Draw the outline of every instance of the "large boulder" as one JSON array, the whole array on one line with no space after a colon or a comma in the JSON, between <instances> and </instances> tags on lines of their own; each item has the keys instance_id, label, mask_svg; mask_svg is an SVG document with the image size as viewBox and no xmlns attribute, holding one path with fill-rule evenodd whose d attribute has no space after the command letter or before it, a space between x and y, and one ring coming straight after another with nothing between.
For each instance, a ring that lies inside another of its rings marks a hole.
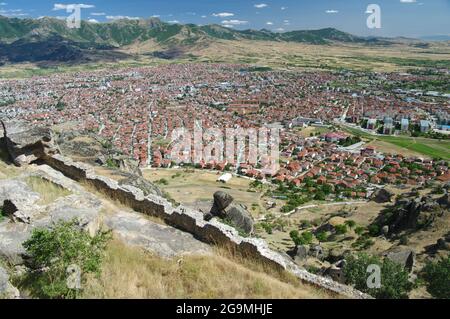
<instances>
[{"instance_id":1,"label":"large boulder","mask_svg":"<svg viewBox=\"0 0 450 319\"><path fill-rule=\"evenodd\" d=\"M437 200L437 203L441 206L445 208L450 209L450 193L446 193L448 194L445 194Z\"/></svg>"},{"instance_id":2,"label":"large boulder","mask_svg":"<svg viewBox=\"0 0 450 319\"><path fill-rule=\"evenodd\" d=\"M213 195L214 199L214 203L219 210L225 210L234 200L234 198L230 195L227 193L222 191L218 191Z\"/></svg>"},{"instance_id":3,"label":"large boulder","mask_svg":"<svg viewBox=\"0 0 450 319\"><path fill-rule=\"evenodd\" d=\"M21 222L30 223L34 215L39 212L40 206L36 203L40 200L40 195L32 191L30 187L23 181L12 179L10 180L0 180L0 204L3 208L3 212L8 215L13 219Z\"/></svg>"},{"instance_id":4,"label":"large boulder","mask_svg":"<svg viewBox=\"0 0 450 319\"><path fill-rule=\"evenodd\" d=\"M0 266L0 299L4 298L9 299L15 299L20 297L20 294L17 288L14 287L9 281L9 276L6 270Z\"/></svg>"},{"instance_id":5,"label":"large boulder","mask_svg":"<svg viewBox=\"0 0 450 319\"><path fill-rule=\"evenodd\" d=\"M400 265L410 272L411 272L415 262L415 253L411 249L407 249L395 248L391 250L384 253L385 258L386 258Z\"/></svg>"},{"instance_id":6,"label":"large boulder","mask_svg":"<svg viewBox=\"0 0 450 319\"><path fill-rule=\"evenodd\" d=\"M297 263L301 263L305 261L308 257L309 255L309 251L310 247L307 245L299 245L295 247L291 253L293 258Z\"/></svg>"},{"instance_id":7,"label":"large boulder","mask_svg":"<svg viewBox=\"0 0 450 319\"><path fill-rule=\"evenodd\" d=\"M252 234L253 232L254 223L252 218L249 212L242 205L230 204L225 211L226 220L233 224L238 230L242 231L246 234Z\"/></svg>"},{"instance_id":8,"label":"large boulder","mask_svg":"<svg viewBox=\"0 0 450 319\"><path fill-rule=\"evenodd\" d=\"M14 121L5 123L2 120L3 138L9 154L16 165L21 166L27 165L41 158L59 153L59 149L54 142L53 133L51 129L37 126L30 126L23 122Z\"/></svg>"},{"instance_id":9,"label":"large boulder","mask_svg":"<svg viewBox=\"0 0 450 319\"><path fill-rule=\"evenodd\" d=\"M432 197L426 196L421 197L411 197L398 199L395 204L377 217L375 224L381 227L387 225L389 228L389 233L392 234L398 233L404 230L412 230L425 229L433 225L437 218L443 214L446 210L441 207Z\"/></svg>"},{"instance_id":10,"label":"large boulder","mask_svg":"<svg viewBox=\"0 0 450 319\"><path fill-rule=\"evenodd\" d=\"M376 202L377 203L384 203L391 202L395 194L390 191L383 188L375 191L372 196L372 200Z\"/></svg>"},{"instance_id":11,"label":"large boulder","mask_svg":"<svg viewBox=\"0 0 450 319\"><path fill-rule=\"evenodd\" d=\"M219 191L213 195L214 201L213 205L209 213L204 216L205 220L209 220L214 217L218 217L224 220L229 223L235 227L240 231L246 234L253 234L254 222L251 215L244 206L237 204L233 204L233 197L225 192Z\"/></svg>"}]
</instances>

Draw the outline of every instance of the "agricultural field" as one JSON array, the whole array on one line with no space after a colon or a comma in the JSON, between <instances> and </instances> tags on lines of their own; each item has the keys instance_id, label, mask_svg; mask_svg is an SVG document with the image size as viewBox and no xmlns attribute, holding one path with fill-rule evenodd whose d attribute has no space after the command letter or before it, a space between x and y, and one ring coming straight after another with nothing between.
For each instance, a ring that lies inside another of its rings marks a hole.
<instances>
[{"instance_id":1,"label":"agricultural field","mask_svg":"<svg viewBox=\"0 0 450 319\"><path fill-rule=\"evenodd\" d=\"M391 152L407 155L406 150L411 154L415 154L431 158L441 158L446 160L450 160L450 140L441 140L416 137L398 136L394 136L372 135L356 128L350 128L346 126L344 129L353 135L362 137L371 143L375 143L374 146L377 146L376 142L383 142L382 147L387 148L386 142L391 145Z\"/></svg>"}]
</instances>

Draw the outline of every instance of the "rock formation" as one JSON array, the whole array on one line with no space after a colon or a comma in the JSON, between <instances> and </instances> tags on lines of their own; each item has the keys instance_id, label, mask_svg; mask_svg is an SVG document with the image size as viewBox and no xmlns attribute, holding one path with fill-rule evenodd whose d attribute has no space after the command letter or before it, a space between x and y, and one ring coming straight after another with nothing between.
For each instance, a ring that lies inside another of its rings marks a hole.
<instances>
[{"instance_id":1,"label":"rock formation","mask_svg":"<svg viewBox=\"0 0 450 319\"><path fill-rule=\"evenodd\" d=\"M4 123L2 120L3 140L14 163L18 166L22 166L27 165L43 157L59 153L59 151L54 142L53 138L53 134L50 129L36 126L31 127L21 122L12 122Z\"/></svg>"},{"instance_id":2,"label":"rock formation","mask_svg":"<svg viewBox=\"0 0 450 319\"><path fill-rule=\"evenodd\" d=\"M238 230L243 232L246 234L252 234L253 230L254 222L250 214L245 207L239 204L233 203L234 199L232 196L222 191L219 191L214 194L214 202L212 207L209 213L205 215L205 220L209 220L214 217L218 217L235 226Z\"/></svg>"}]
</instances>

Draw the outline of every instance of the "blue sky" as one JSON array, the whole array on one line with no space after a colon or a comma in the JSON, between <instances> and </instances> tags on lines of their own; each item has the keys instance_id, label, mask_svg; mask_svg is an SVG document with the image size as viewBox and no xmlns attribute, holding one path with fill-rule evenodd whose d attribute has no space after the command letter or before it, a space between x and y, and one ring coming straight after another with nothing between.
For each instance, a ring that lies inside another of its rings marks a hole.
<instances>
[{"instance_id":1,"label":"blue sky","mask_svg":"<svg viewBox=\"0 0 450 319\"><path fill-rule=\"evenodd\" d=\"M359 35L390 36L401 36L416 37L428 35L450 35L450 0L266 0L130 0L83 0L79 2L75 0L64 1L34 0L0 0L0 15L23 18L32 17L51 16L60 17L67 16L66 10L54 10L68 4L81 3L86 7L82 11L82 19L102 22L109 21L121 17L138 18L146 18L156 16L171 23L220 24L239 29L260 29L264 28L279 32L304 29L314 29L326 27L333 27ZM372 3L380 4L382 21L381 29L369 29L366 25L366 20L369 15L365 13L367 6Z\"/></svg>"}]
</instances>

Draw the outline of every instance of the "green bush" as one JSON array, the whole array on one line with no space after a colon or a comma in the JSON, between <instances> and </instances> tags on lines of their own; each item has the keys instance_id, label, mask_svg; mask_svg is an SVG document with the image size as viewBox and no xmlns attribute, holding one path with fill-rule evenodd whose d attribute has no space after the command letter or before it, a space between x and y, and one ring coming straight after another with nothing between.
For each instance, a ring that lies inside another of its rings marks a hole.
<instances>
[{"instance_id":1,"label":"green bush","mask_svg":"<svg viewBox=\"0 0 450 319\"><path fill-rule=\"evenodd\" d=\"M325 242L327 241L329 236L328 235L326 232L321 232L317 234L316 237L319 242Z\"/></svg>"},{"instance_id":2,"label":"green bush","mask_svg":"<svg viewBox=\"0 0 450 319\"><path fill-rule=\"evenodd\" d=\"M388 259L384 259L383 261L378 257L361 253L356 256L349 256L347 259L347 263L344 269L344 274L348 284L353 285L356 289L369 294L378 299L403 299L408 297L408 293L414 288L414 284L408 280L408 272L400 265ZM370 274L367 272L368 266L374 264L380 266L381 272L381 288L368 288L367 284L367 280Z\"/></svg>"},{"instance_id":3,"label":"green bush","mask_svg":"<svg viewBox=\"0 0 450 319\"><path fill-rule=\"evenodd\" d=\"M346 222L345 220L345 225L346 225L350 228L352 229L353 228L356 226L356 222L352 220L347 220Z\"/></svg>"},{"instance_id":4,"label":"green bush","mask_svg":"<svg viewBox=\"0 0 450 319\"><path fill-rule=\"evenodd\" d=\"M29 274L24 280L24 284L27 285L33 296L43 298L56 298L69 299L76 298L81 290L71 289L67 285L68 275L68 270L74 266L78 267L80 271L80 279L81 287L86 280L86 276L91 273L99 274L106 246L111 237L110 232L99 232L92 237L89 234L79 227L79 223L76 219L69 222L59 222L53 225L50 229L44 228L34 228L31 238L23 244L30 259L32 267L39 270Z\"/></svg>"},{"instance_id":5,"label":"green bush","mask_svg":"<svg viewBox=\"0 0 450 319\"><path fill-rule=\"evenodd\" d=\"M294 230L290 232L290 236L296 246L305 245L310 244L311 243L313 239L313 235L312 233L308 231L304 232L300 235L298 231L296 230Z\"/></svg>"},{"instance_id":6,"label":"green bush","mask_svg":"<svg viewBox=\"0 0 450 319\"><path fill-rule=\"evenodd\" d=\"M336 234L340 235L348 233L347 232L347 226L345 225L337 225L333 228L335 228Z\"/></svg>"},{"instance_id":7,"label":"green bush","mask_svg":"<svg viewBox=\"0 0 450 319\"><path fill-rule=\"evenodd\" d=\"M362 235L364 233L365 229L364 227L360 226L359 226L355 228L355 233L358 235Z\"/></svg>"},{"instance_id":8,"label":"green bush","mask_svg":"<svg viewBox=\"0 0 450 319\"><path fill-rule=\"evenodd\" d=\"M429 262L424 268L424 277L427 283L427 290L433 297L443 299L450 299L450 256L442 259L435 263Z\"/></svg>"},{"instance_id":9,"label":"green bush","mask_svg":"<svg viewBox=\"0 0 450 319\"><path fill-rule=\"evenodd\" d=\"M368 227L369 234L373 237L375 237L379 235L380 233L380 227L378 225L374 224L373 224Z\"/></svg>"},{"instance_id":10,"label":"green bush","mask_svg":"<svg viewBox=\"0 0 450 319\"><path fill-rule=\"evenodd\" d=\"M157 184L163 185L167 186L169 183L165 178L161 178L163 179L160 179L154 182Z\"/></svg>"}]
</instances>

